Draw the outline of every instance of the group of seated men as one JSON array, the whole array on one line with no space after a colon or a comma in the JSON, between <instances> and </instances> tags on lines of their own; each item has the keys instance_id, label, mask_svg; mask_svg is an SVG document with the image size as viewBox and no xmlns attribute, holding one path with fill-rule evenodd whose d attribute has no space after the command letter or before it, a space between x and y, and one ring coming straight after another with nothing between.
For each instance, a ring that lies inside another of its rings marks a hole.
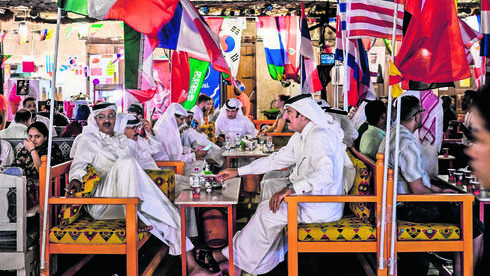
<instances>
[{"instance_id":1,"label":"group of seated men","mask_svg":"<svg viewBox=\"0 0 490 276\"><path fill-rule=\"evenodd\" d=\"M191 167L201 167L205 159L211 155L210 162L220 163L220 148L214 144L209 151L201 150L205 143L210 143L206 136L190 126L194 115L176 103L171 104L153 127L138 114L117 114L115 105L111 103L100 103L93 106L92 111L82 132L74 141L71 154L70 183L68 188L70 195L81 187L81 181L90 163L100 175L101 181L94 193L94 197L139 197L142 202L138 207L138 218L150 228L152 233L169 247L169 254L180 255L180 216L177 209L142 170L148 168L156 168L155 160L181 160ZM308 95L298 95L287 100L284 105L286 122L290 131L294 132L287 145L276 152L237 169L226 169L217 174L222 180L250 174L262 174L287 168L293 168L288 176L261 183L261 201L254 215L243 229L235 234L233 247L237 272L244 271L256 274L267 273L284 260L287 249L286 242L282 229L287 225L287 208L283 201L286 196L294 194L340 195L344 193L345 163L346 158L344 136L341 125L328 114ZM423 110L418 99L412 96L401 97L401 132L399 166L401 177L397 186L399 193L425 194L439 192L449 192L431 184L423 167L420 149L413 133L421 126ZM228 137L236 134L254 137L257 132L252 122L242 114L240 101L230 98L223 107L216 122L216 137ZM187 239L186 257L191 275L210 275L228 270L228 248L212 251L201 249L195 251L191 241ZM379 102L374 102L365 108L369 127L360 140L361 151L372 158L373 153L384 152L385 142L383 136L386 123L386 111L374 119L368 114L370 110L383 111ZM342 217L342 203L302 204L298 220L305 223L336 221ZM434 206L417 207L404 205L400 207L400 216L406 215L407 219L423 221L443 219L437 222L459 222L458 210L452 206L437 206L439 218L419 216L424 207L434 210ZM115 219L124 217L124 210L121 206L96 205L85 208L94 219ZM475 252L479 252L483 227L475 219ZM394 137L390 144L390 167L394 158ZM209 267L196 263L196 258L207 262ZM389 135L394 136L393 128Z\"/></svg>"}]
</instances>

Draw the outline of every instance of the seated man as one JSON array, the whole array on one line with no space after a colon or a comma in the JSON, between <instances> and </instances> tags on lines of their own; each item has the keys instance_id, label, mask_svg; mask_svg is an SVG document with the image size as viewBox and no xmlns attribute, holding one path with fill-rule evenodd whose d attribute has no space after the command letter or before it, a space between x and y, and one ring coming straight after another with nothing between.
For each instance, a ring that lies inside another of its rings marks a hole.
<instances>
[{"instance_id":1,"label":"seated man","mask_svg":"<svg viewBox=\"0 0 490 276\"><path fill-rule=\"evenodd\" d=\"M285 119L283 118L285 113L284 105L286 101L290 98L290 96L282 94L281 94L277 96L275 103L275 108L279 109L279 114L276 118L273 125L262 131L262 135L270 132L277 133L285 132L289 132L287 124Z\"/></svg>"},{"instance_id":2,"label":"seated man","mask_svg":"<svg viewBox=\"0 0 490 276\"><path fill-rule=\"evenodd\" d=\"M226 137L230 137L233 141L237 135L244 136L246 135L252 138L257 136L257 131L252 121L248 118L243 115L241 108L241 102L234 98L230 98L232 99L228 99L222 109L216 122L216 126L215 135L221 143Z\"/></svg>"},{"instance_id":3,"label":"seated man","mask_svg":"<svg viewBox=\"0 0 490 276\"><path fill-rule=\"evenodd\" d=\"M32 116L30 111L24 108L22 108L17 111L14 117L14 122L11 123L8 128L0 131L0 138L15 138L22 139L27 138L27 127L30 125L31 121L31 116Z\"/></svg>"},{"instance_id":4,"label":"seated man","mask_svg":"<svg viewBox=\"0 0 490 276\"><path fill-rule=\"evenodd\" d=\"M284 255L287 249L286 245L287 241L282 231L287 224L287 206L282 202L285 197L292 194L342 195L343 163L344 148L341 141L330 127L327 117L309 94L303 94L291 98L285 103L286 115L290 129L295 132L287 145L271 155L257 160L246 166L238 169L226 169L217 176L225 179L250 174L260 174L294 165L292 172L289 177L269 188L269 196L264 198L257 208L256 212L245 227L234 236L234 263L239 269L256 274L263 274L268 272L284 260ZM341 218L343 205L339 203L328 203L322 204L306 203L301 205L298 220L303 223L318 223L334 221ZM222 261L228 258L228 247L220 251L213 251L212 257L217 261ZM226 268L227 262L223 262L221 266Z\"/></svg>"},{"instance_id":5,"label":"seated man","mask_svg":"<svg viewBox=\"0 0 490 276\"><path fill-rule=\"evenodd\" d=\"M188 111L188 117L187 115L184 120L186 122L180 127L182 143L184 147L191 148L203 148L207 146L211 146L206 156L206 159L209 163L210 159L220 167L223 166L225 160L222 155L224 150L209 140L207 135L199 132L195 129L191 127L191 123L193 119L193 115L192 111Z\"/></svg>"},{"instance_id":6,"label":"seated man","mask_svg":"<svg viewBox=\"0 0 490 276\"><path fill-rule=\"evenodd\" d=\"M42 116L38 115L37 108L37 101L34 97L29 97L23 100L23 108L27 109L31 112L32 116L31 123L38 121L43 122L49 129L49 118ZM52 131L53 137L54 137L58 136L56 131L54 127L55 125L54 123Z\"/></svg>"},{"instance_id":7,"label":"seated man","mask_svg":"<svg viewBox=\"0 0 490 276\"><path fill-rule=\"evenodd\" d=\"M397 188L398 194L428 194L446 192L453 192L453 190L440 188L431 184L430 178L427 173L423 168L423 162L421 152L417 138L412 134L422 126L422 114L425 110L421 108L419 100L414 96L404 96L397 102L401 102L399 154L399 168L400 176L398 179ZM431 222L460 224L460 207L450 203L420 203L405 202L404 204L397 207L397 218L401 220L430 223ZM474 251L474 259L475 263L479 259L482 241L483 224L475 217L473 221ZM396 129L394 126L390 131L390 147L389 166L393 168L395 161L395 139ZM377 152L384 153L386 145L386 136ZM460 269L460 266L456 264L454 269Z\"/></svg>"},{"instance_id":8,"label":"seated man","mask_svg":"<svg viewBox=\"0 0 490 276\"><path fill-rule=\"evenodd\" d=\"M159 148L159 152L153 155L153 158L158 161L164 161L169 160L182 161L186 163L184 170L186 175L192 173L194 168L204 168L204 158L208 152L199 149L194 151L188 148L184 148L179 130L179 126L183 125L185 116L187 116L187 112L180 104L172 103L165 112L157 121L154 128L157 140L164 146Z\"/></svg>"},{"instance_id":9,"label":"seated man","mask_svg":"<svg viewBox=\"0 0 490 276\"><path fill-rule=\"evenodd\" d=\"M169 246L169 252L172 256L181 254L180 229L181 225L179 211L145 173L135 159L131 157L126 137L114 131L114 127L116 119L116 106L111 103L101 103L94 106L83 133L78 136L78 142L74 150L74 158L70 169L69 190L71 194L82 186L80 182L86 172L87 165L92 165L99 174L101 181L94 190L94 197L139 197L141 201L137 208L139 218L144 224L152 226L151 233L163 242ZM96 220L112 219L120 219L125 217L124 207L120 205L86 205L86 211ZM195 263L190 251L193 247L191 241L187 238L187 248L189 264L189 270L193 273L201 269Z\"/></svg>"},{"instance_id":10,"label":"seated man","mask_svg":"<svg viewBox=\"0 0 490 276\"><path fill-rule=\"evenodd\" d=\"M195 126L198 127L205 125L204 113L209 110L207 110L208 106L208 101L212 99L207 95L203 94L200 94L197 99L196 104L191 110L193 113L193 121L195 122Z\"/></svg>"},{"instance_id":11,"label":"seated man","mask_svg":"<svg viewBox=\"0 0 490 276\"><path fill-rule=\"evenodd\" d=\"M384 138L385 136L386 122L386 105L381 101L377 100L368 102L365 108L365 112L369 126L361 138L359 148L360 152L364 154L373 160L376 160L376 155L378 152L379 146Z\"/></svg>"},{"instance_id":12,"label":"seated man","mask_svg":"<svg viewBox=\"0 0 490 276\"><path fill-rule=\"evenodd\" d=\"M117 116L115 131L126 136L128 139L128 144L131 156L134 157L143 169L159 169L155 161L152 157L152 154L157 153L161 145L152 134L152 130L149 126L148 121L144 120L142 124L140 119L134 115L129 114L119 113ZM140 130L142 127L146 132L151 133L146 138L140 137Z\"/></svg>"}]
</instances>

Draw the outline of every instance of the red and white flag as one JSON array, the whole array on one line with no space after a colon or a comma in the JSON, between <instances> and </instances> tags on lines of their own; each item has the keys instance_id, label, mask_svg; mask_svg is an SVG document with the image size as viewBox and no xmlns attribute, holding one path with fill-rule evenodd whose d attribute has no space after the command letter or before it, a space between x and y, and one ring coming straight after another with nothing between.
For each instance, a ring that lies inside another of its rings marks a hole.
<instances>
[{"instance_id":1,"label":"red and white flag","mask_svg":"<svg viewBox=\"0 0 490 276\"><path fill-rule=\"evenodd\" d=\"M388 39L392 39L394 15L395 7L398 6L396 20L396 36L397 40L401 40L403 33L403 23L404 9L402 4L397 4L393 1L381 0L346 0L347 18L346 17L347 26L347 37L351 38L376 37Z\"/></svg>"},{"instance_id":2,"label":"red and white flag","mask_svg":"<svg viewBox=\"0 0 490 276\"><path fill-rule=\"evenodd\" d=\"M302 61L302 73L301 78L302 88L301 90L303 94L308 93L313 93L322 89L323 88L320 80L316 66L316 62L315 55L311 41L310 35L303 7L302 7L301 30L301 36L300 53Z\"/></svg>"}]
</instances>

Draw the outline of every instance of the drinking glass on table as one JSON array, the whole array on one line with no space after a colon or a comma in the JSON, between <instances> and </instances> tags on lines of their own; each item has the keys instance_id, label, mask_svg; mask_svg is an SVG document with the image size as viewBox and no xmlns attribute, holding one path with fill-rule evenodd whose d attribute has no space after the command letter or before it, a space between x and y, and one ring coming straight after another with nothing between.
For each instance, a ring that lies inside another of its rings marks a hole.
<instances>
[{"instance_id":1,"label":"drinking glass on table","mask_svg":"<svg viewBox=\"0 0 490 276\"><path fill-rule=\"evenodd\" d=\"M456 181L456 185L459 186L461 186L463 183L463 173L459 172L455 172Z\"/></svg>"},{"instance_id":2,"label":"drinking glass on table","mask_svg":"<svg viewBox=\"0 0 490 276\"><path fill-rule=\"evenodd\" d=\"M476 181L474 181L474 180L470 182L471 188L472 186L473 194L475 195L479 195L480 193L480 182Z\"/></svg>"},{"instance_id":3,"label":"drinking glass on table","mask_svg":"<svg viewBox=\"0 0 490 276\"><path fill-rule=\"evenodd\" d=\"M269 136L268 135L266 145L269 152L271 152L273 147L273 143L272 138L273 137Z\"/></svg>"},{"instance_id":4,"label":"drinking glass on table","mask_svg":"<svg viewBox=\"0 0 490 276\"><path fill-rule=\"evenodd\" d=\"M454 169L450 168L449 170L448 168L448 182L453 183L454 183L456 179L455 180L455 175L456 169Z\"/></svg>"},{"instance_id":5,"label":"drinking glass on table","mask_svg":"<svg viewBox=\"0 0 490 276\"><path fill-rule=\"evenodd\" d=\"M447 158L449 155L449 148L443 148L442 151L444 157Z\"/></svg>"},{"instance_id":6,"label":"drinking glass on table","mask_svg":"<svg viewBox=\"0 0 490 276\"><path fill-rule=\"evenodd\" d=\"M264 137L264 134L261 134L259 137L260 148L263 152L265 139Z\"/></svg>"}]
</instances>

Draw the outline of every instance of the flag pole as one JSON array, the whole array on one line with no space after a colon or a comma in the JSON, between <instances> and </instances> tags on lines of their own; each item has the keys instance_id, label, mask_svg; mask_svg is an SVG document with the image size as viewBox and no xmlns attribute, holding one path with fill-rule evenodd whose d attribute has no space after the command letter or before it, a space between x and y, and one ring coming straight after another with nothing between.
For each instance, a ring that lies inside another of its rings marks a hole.
<instances>
[{"instance_id":1,"label":"flag pole","mask_svg":"<svg viewBox=\"0 0 490 276\"><path fill-rule=\"evenodd\" d=\"M392 111L392 86L389 86L388 94L387 118L385 143L384 162L383 182L382 195L382 205L381 221L380 248L379 267L381 270L385 269L384 254L385 256L385 241L386 223L382 223L386 221L387 205L387 183L389 162L390 144L391 137L390 132L390 127ZM395 4L393 19L392 46L391 56L391 60L394 61L395 50L396 42L396 32L397 22L398 4ZM393 249L390 253L390 257L388 260L390 269L394 267L391 263L393 260L392 259ZM399 123L398 107L397 109L397 120ZM390 274L393 274L392 270L390 270ZM397 106L400 107L399 103Z\"/></svg>"},{"instance_id":2,"label":"flag pole","mask_svg":"<svg viewBox=\"0 0 490 276\"><path fill-rule=\"evenodd\" d=\"M54 116L55 96L56 83L57 69L57 65L59 46L59 38L60 26L61 14L61 10L58 6L57 19L56 33L55 40L55 48L53 70L53 79L51 87L51 93L50 97L51 103L50 105L49 126L48 128L50 133L48 137L48 147L46 172L44 197L43 222L42 232L41 239L41 262L40 266L41 270L46 268L45 257L47 224L47 217L48 207L47 209L49 195L50 179L50 171L51 165L53 128ZM48 268L49 270L49 263Z\"/></svg>"},{"instance_id":3,"label":"flag pole","mask_svg":"<svg viewBox=\"0 0 490 276\"><path fill-rule=\"evenodd\" d=\"M346 29L344 32L342 29L343 35L343 40L345 41L343 49L344 53L344 73L343 94L343 107L344 111L348 112L348 93L346 85L348 77L348 59L350 44L350 40L347 36L348 30L348 25L350 24L346 24ZM346 16L345 20L348 21L348 14L349 8L346 8L345 16ZM350 3L346 3L347 6Z\"/></svg>"},{"instance_id":4,"label":"flag pole","mask_svg":"<svg viewBox=\"0 0 490 276\"><path fill-rule=\"evenodd\" d=\"M389 275L393 275L396 266L395 253L395 243L397 236L396 218L397 214L396 212L397 202L397 187L399 171L398 164L399 166L399 156L400 148L399 150L400 134L400 127L401 105L401 100L402 96L401 95L397 97L396 122L395 147L394 172L393 185L394 185L393 190L392 200L393 204L392 206L391 227L390 249L389 264ZM396 33L395 35L396 28L395 21L396 23L398 6L396 3L395 7L394 18L394 24L393 28L394 30L392 44L392 58L394 64L394 59L396 43ZM389 163L385 163L387 167ZM391 95L391 88L390 91L390 97Z\"/></svg>"},{"instance_id":5,"label":"flag pole","mask_svg":"<svg viewBox=\"0 0 490 276\"><path fill-rule=\"evenodd\" d=\"M338 101L339 75L339 61L335 60L334 71L334 81L335 79L334 86L334 105L333 103L334 108L337 108L338 106Z\"/></svg>"}]
</instances>

